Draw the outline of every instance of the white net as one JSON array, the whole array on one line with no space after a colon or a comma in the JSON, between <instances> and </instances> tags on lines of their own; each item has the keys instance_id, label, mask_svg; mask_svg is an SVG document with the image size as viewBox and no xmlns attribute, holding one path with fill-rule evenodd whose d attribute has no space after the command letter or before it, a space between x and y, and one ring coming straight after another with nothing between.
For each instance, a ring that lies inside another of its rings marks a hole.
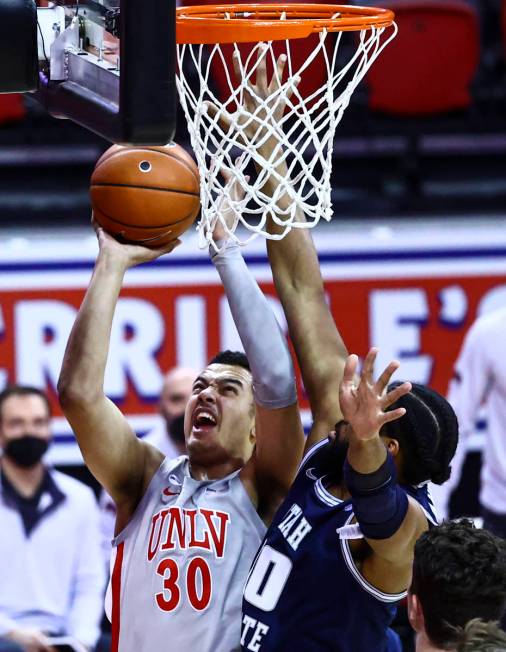
<instances>
[{"instance_id":1,"label":"white net","mask_svg":"<svg viewBox=\"0 0 506 652\"><path fill-rule=\"evenodd\" d=\"M344 32L321 32L310 36L301 52L300 39L250 44L178 45L178 87L201 177L201 219L199 224L200 246L213 244L213 231L218 219L227 234L242 244L259 234L272 239L281 239L293 228L312 228L322 219L330 220L332 215L331 196L331 171L334 134L354 90L386 45L396 36L396 26L389 28L369 28L357 33L348 56L338 56ZM262 63L266 65L272 81L267 95L263 97L257 92L256 75ZM285 73L280 75L277 63L281 54L287 57ZM270 219L278 226L277 233L268 233L267 226ZM300 222L297 217L302 210L307 221ZM266 143L277 142L276 148L265 147ZM243 189L240 193L230 191L238 185ZM236 59L237 73L232 64L233 55ZM228 210L222 211L225 197Z\"/></svg>"}]
</instances>

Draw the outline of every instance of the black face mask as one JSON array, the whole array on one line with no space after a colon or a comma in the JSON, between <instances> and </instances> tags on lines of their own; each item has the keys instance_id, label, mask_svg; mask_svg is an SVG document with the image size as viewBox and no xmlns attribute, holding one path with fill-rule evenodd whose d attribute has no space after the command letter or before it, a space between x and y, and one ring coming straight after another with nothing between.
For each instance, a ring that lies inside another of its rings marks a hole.
<instances>
[{"instance_id":1,"label":"black face mask","mask_svg":"<svg viewBox=\"0 0 506 652\"><path fill-rule=\"evenodd\" d=\"M170 437L178 444L185 444L184 421L185 414L183 413L176 417L171 421L170 428Z\"/></svg>"},{"instance_id":2,"label":"black face mask","mask_svg":"<svg viewBox=\"0 0 506 652\"><path fill-rule=\"evenodd\" d=\"M9 441L4 448L4 454L12 460L18 467L28 468L32 467L38 463L47 450L49 445L48 441L39 437L29 434L22 435L22 437Z\"/></svg>"}]
</instances>

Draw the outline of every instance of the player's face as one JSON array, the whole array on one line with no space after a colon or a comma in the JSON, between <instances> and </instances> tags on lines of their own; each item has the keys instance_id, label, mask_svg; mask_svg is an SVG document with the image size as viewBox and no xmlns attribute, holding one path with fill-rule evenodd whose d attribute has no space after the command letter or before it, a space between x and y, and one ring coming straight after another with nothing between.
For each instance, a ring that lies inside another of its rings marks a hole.
<instances>
[{"instance_id":1,"label":"player's face","mask_svg":"<svg viewBox=\"0 0 506 652\"><path fill-rule=\"evenodd\" d=\"M2 406L0 418L0 444L3 448L12 440L20 438L28 434L49 441L51 436L50 433L50 418L47 407L44 401L40 396L34 394L32 395L13 395L6 399Z\"/></svg>"},{"instance_id":2,"label":"player's face","mask_svg":"<svg viewBox=\"0 0 506 652\"><path fill-rule=\"evenodd\" d=\"M255 419L252 389L252 378L250 372L243 368L235 365L211 364L194 380L192 394L187 405L185 416L185 437L190 458L203 464L223 463L232 458L237 459L241 466L246 463L252 453L254 445L254 423Z\"/></svg>"}]
</instances>

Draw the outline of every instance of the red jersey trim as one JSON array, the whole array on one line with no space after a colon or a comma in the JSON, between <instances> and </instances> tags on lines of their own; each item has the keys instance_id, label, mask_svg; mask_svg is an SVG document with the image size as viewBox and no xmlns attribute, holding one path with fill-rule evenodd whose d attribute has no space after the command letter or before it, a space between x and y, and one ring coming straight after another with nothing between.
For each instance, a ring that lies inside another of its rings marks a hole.
<instances>
[{"instance_id":1,"label":"red jersey trim","mask_svg":"<svg viewBox=\"0 0 506 652\"><path fill-rule=\"evenodd\" d=\"M111 647L111 652L119 652L120 617L120 604L121 582L121 575L123 558L124 542L123 542L118 545L111 581L112 595L112 603L111 618L112 622L111 631L112 636Z\"/></svg>"}]
</instances>

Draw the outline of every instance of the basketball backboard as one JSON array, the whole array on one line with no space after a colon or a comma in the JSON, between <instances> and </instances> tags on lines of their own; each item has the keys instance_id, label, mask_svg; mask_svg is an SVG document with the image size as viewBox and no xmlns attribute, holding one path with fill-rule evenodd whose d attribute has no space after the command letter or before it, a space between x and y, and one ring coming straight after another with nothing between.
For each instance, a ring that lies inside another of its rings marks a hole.
<instances>
[{"instance_id":1,"label":"basketball backboard","mask_svg":"<svg viewBox=\"0 0 506 652\"><path fill-rule=\"evenodd\" d=\"M166 144L174 136L176 109L175 63L175 0L56 0L52 2L40 2L35 11L35 1L0 0L0 25L23 23L23 52L27 64L32 64L29 58L35 56L27 49L31 38L36 34L36 42L33 48L37 54L38 75L33 74L34 65L30 65L30 74L17 82L8 68L0 66L0 92L33 91L53 116L69 118L115 143L145 144ZM0 33L0 62L7 55L12 62L20 57L20 37L16 37L16 51L11 53L11 43L2 42ZM36 15L36 26L29 23Z\"/></svg>"}]
</instances>

